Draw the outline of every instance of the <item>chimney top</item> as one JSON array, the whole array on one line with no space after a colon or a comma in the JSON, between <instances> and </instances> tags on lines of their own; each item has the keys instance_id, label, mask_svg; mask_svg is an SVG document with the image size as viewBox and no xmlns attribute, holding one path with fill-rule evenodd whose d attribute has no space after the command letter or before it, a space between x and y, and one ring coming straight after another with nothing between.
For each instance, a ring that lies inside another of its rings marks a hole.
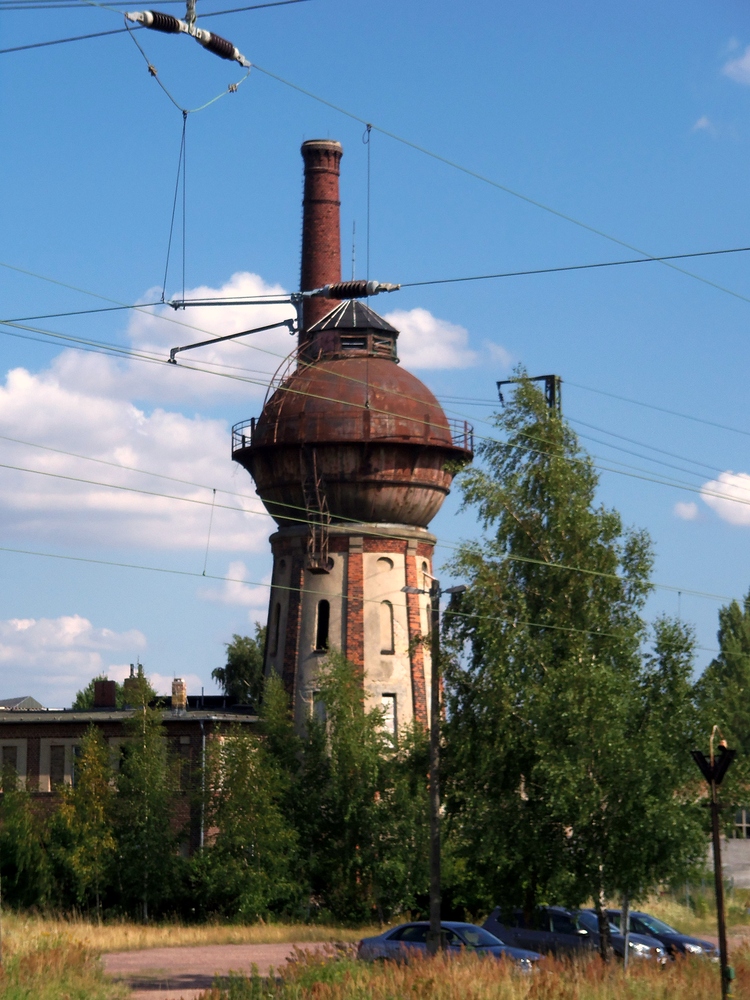
<instances>
[{"instance_id":1,"label":"chimney top","mask_svg":"<svg viewBox=\"0 0 750 1000\"><path fill-rule=\"evenodd\" d=\"M309 291L341 281L341 269L339 177L341 157L344 153L341 144L335 140L313 139L303 143L301 149L305 170L303 210L302 253L300 291ZM300 333L300 346L307 338L307 330L339 303L335 300L307 299L303 305L303 328Z\"/></svg>"}]
</instances>

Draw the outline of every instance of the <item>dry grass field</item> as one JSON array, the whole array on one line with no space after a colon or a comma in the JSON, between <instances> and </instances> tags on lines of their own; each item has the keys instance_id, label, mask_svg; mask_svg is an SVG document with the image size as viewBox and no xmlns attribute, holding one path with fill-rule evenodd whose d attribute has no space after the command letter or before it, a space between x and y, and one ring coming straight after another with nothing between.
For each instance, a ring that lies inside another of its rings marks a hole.
<instances>
[{"instance_id":1,"label":"dry grass field","mask_svg":"<svg viewBox=\"0 0 750 1000\"><path fill-rule=\"evenodd\" d=\"M619 962L605 966L595 957L585 963L573 964L546 959L534 974L522 974L508 964L479 958L473 955L455 957L419 958L402 964L388 963L364 964L351 959L327 960L310 955L282 970L278 980L239 977L205 992L200 1000L380 1000L571 1000L715 1000L721 994L717 965L701 959L692 959L671 963L665 968L643 964L632 969L626 978ZM736 959L738 977L735 986L735 1000L750 1000L750 956L745 952Z\"/></svg>"}]
</instances>

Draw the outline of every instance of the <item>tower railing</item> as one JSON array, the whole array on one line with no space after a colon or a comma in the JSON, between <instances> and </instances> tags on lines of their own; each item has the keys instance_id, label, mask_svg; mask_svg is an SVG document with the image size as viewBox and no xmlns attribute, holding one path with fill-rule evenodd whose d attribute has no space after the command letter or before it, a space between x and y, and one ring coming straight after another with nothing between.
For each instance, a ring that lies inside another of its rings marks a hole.
<instances>
[{"instance_id":1,"label":"tower railing","mask_svg":"<svg viewBox=\"0 0 750 1000\"><path fill-rule=\"evenodd\" d=\"M416 418L367 411L355 413L345 418L338 417L333 423L326 415L316 414L270 419L269 423L273 429L273 443L286 444L323 443L327 437L326 431L331 432L331 440L343 443L355 443L360 440L422 444L434 446L449 446L472 453L474 449L474 428L467 421L448 419L448 434L444 424L436 424ZM255 438L259 418L254 417L234 425L232 429L232 455L258 444ZM269 443L269 427L264 430L264 443Z\"/></svg>"}]
</instances>

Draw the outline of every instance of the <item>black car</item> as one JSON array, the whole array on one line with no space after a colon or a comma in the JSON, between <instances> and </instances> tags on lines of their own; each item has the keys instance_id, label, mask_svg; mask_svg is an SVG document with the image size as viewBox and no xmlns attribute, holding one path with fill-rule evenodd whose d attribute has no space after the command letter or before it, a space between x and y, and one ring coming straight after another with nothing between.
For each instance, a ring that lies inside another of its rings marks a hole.
<instances>
[{"instance_id":1,"label":"black car","mask_svg":"<svg viewBox=\"0 0 750 1000\"><path fill-rule=\"evenodd\" d=\"M530 921L526 920L522 910L517 909L505 914L497 907L488 917L483 926L506 944L563 957L583 954L598 950L600 940L596 916L586 911L576 912L555 906L536 908ZM653 938L631 933L629 953L632 958L653 959L658 962L665 962L666 955L659 941ZM622 958L624 952L624 938L615 927L611 927L613 951Z\"/></svg>"},{"instance_id":2,"label":"black car","mask_svg":"<svg viewBox=\"0 0 750 1000\"><path fill-rule=\"evenodd\" d=\"M652 915L638 911L630 911L630 930L640 934L647 934L659 940L663 945L670 956L674 957L678 954L701 955L718 960L718 948L710 942L683 934ZM611 922L619 928L622 914L620 909L609 909L607 912Z\"/></svg>"},{"instance_id":3,"label":"black car","mask_svg":"<svg viewBox=\"0 0 750 1000\"><path fill-rule=\"evenodd\" d=\"M518 909L505 913L499 907L495 908L482 926L508 945L561 956L591 952L596 946L587 930L579 925L576 915L565 908L554 906L536 908L530 920L526 919L522 910Z\"/></svg>"}]
</instances>

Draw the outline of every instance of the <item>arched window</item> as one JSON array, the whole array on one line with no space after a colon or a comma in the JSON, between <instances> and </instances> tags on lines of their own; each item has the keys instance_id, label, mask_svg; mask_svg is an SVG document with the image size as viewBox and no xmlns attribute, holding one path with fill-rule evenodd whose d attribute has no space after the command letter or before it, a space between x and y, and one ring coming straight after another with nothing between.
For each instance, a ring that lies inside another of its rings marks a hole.
<instances>
[{"instance_id":1,"label":"arched window","mask_svg":"<svg viewBox=\"0 0 750 1000\"><path fill-rule=\"evenodd\" d=\"M380 609L380 624L381 654L394 654L394 627L393 608L392 603L386 600L381 602Z\"/></svg>"},{"instance_id":2,"label":"arched window","mask_svg":"<svg viewBox=\"0 0 750 1000\"><path fill-rule=\"evenodd\" d=\"M277 602L274 611L272 635L272 641L271 656L275 657L278 652L280 631L280 614L281 610L279 601Z\"/></svg>"},{"instance_id":3,"label":"arched window","mask_svg":"<svg viewBox=\"0 0 750 1000\"><path fill-rule=\"evenodd\" d=\"M329 642L330 603L326 600L320 600L318 603L317 615L315 652L323 652L328 650Z\"/></svg>"}]
</instances>

